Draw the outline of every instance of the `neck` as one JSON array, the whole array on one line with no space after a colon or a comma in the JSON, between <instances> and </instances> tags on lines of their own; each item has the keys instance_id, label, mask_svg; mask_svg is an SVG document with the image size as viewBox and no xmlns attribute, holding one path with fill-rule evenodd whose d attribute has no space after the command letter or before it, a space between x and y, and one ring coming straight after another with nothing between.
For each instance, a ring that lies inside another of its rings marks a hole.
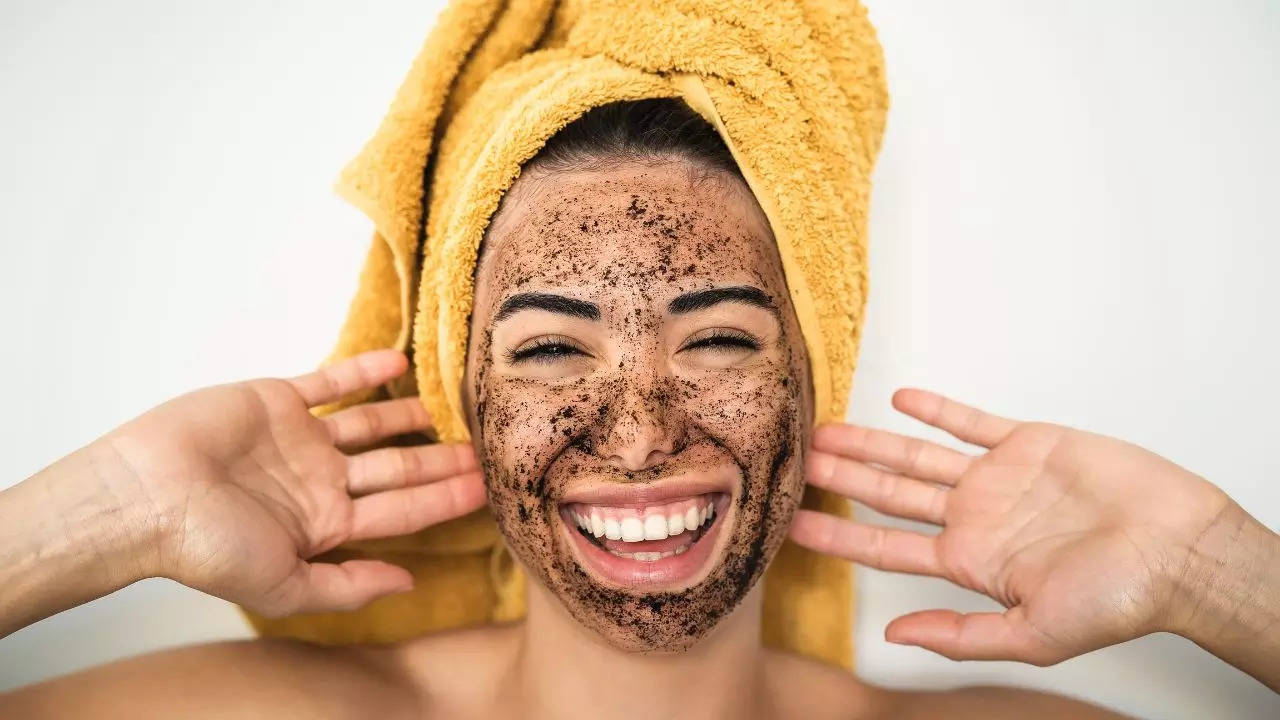
<instances>
[{"instance_id":1,"label":"neck","mask_svg":"<svg viewBox=\"0 0 1280 720\"><path fill-rule=\"evenodd\" d=\"M650 720L655 717L751 717L761 713L765 653L760 640L761 598L759 585L705 637L687 651L644 654L621 651L576 621L540 583L530 581L527 613L514 670L525 717L606 717Z\"/></svg>"}]
</instances>

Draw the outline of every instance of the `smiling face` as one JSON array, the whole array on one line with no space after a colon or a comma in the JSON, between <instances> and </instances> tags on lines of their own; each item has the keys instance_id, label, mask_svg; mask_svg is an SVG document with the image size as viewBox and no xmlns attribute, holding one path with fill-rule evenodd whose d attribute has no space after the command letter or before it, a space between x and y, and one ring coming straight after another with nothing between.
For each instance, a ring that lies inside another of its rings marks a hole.
<instances>
[{"instance_id":1,"label":"smiling face","mask_svg":"<svg viewBox=\"0 0 1280 720\"><path fill-rule=\"evenodd\" d=\"M813 414L807 358L768 222L743 181L723 173L699 181L689 160L675 159L660 164L615 163L606 168L520 176L493 219L477 275L463 392L494 515L514 555L581 623L627 650L679 650L691 646L742 600L780 545L802 494L802 454Z\"/></svg>"}]
</instances>

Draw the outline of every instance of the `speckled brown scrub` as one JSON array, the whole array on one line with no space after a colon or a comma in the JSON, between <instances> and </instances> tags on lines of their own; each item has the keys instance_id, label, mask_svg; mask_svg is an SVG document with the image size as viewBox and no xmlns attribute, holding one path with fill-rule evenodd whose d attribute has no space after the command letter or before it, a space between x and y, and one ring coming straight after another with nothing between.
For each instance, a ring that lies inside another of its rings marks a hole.
<instances>
[{"instance_id":1,"label":"speckled brown scrub","mask_svg":"<svg viewBox=\"0 0 1280 720\"><path fill-rule=\"evenodd\" d=\"M577 620L620 647L632 650L677 650L689 647L739 604L779 547L802 494L802 455L812 416L808 361L767 220L742 180L718 172L706 173L682 158L659 163L628 162L543 175L526 172L509 192L489 229L477 274L464 393L493 511L510 548L534 578L547 586ZM671 593L609 586L579 565L559 525L558 498L586 476L594 482L647 483L686 469L708 467L731 462L741 473L720 533L730 533L724 550L692 586ZM773 310L731 302L676 317L667 303L684 292L730 286L755 286L767 296ZM598 321L532 309L494 322L504 299L526 292L552 293L597 304ZM638 464L621 461L638 447L656 450L655 462Z\"/></svg>"}]
</instances>

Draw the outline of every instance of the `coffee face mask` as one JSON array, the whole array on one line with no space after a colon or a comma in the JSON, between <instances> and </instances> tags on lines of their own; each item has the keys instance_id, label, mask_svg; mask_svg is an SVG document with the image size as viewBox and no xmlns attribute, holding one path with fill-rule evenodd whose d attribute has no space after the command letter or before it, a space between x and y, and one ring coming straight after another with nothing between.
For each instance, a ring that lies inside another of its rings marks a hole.
<instances>
[{"instance_id":1,"label":"coffee face mask","mask_svg":"<svg viewBox=\"0 0 1280 720\"><path fill-rule=\"evenodd\" d=\"M812 405L807 356L767 220L742 180L675 160L653 164L619 163L605 168L520 176L490 226L477 274L464 389L474 443L484 470L492 511L515 557L582 623L619 648L638 651L687 649L743 600L781 544L803 491L802 452L810 429Z\"/></svg>"}]
</instances>

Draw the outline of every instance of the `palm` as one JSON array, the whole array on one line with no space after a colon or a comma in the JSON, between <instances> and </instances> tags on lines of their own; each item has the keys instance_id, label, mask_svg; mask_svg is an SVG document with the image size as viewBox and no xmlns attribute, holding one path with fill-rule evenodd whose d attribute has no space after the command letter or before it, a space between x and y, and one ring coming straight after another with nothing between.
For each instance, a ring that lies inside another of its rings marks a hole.
<instances>
[{"instance_id":1,"label":"palm","mask_svg":"<svg viewBox=\"0 0 1280 720\"><path fill-rule=\"evenodd\" d=\"M1007 612L964 615L942 610L916 613L895 620L887 632L913 638L948 657L1005 658L1047 664L1151 632L1168 598L1165 581L1185 558L1185 550L1225 497L1210 484L1157 455L1123 441L1054 424L1005 420L924 391L911 391L894 397L899 409L991 450L977 458L913 438L850 426L826 426L816 433L808 470L809 482L845 494L885 513L944 526L936 536L845 522L833 517L801 510L791 534L800 544L885 569L940 576L1002 602Z\"/></svg>"},{"instance_id":2,"label":"palm","mask_svg":"<svg viewBox=\"0 0 1280 720\"><path fill-rule=\"evenodd\" d=\"M296 392L284 381L265 380L204 389L176 399L173 412L185 414L186 407L201 408L200 416L214 419L216 426L173 423L179 442L189 442L194 452L185 454L197 464L174 490L199 497L199 502L185 504L188 509L182 521L186 552L209 558L207 574L196 581L202 589L216 593L223 587L239 587L253 594L267 594L293 572L299 559L328 550L351 537L353 502L346 490L346 456L335 447L322 421L312 416ZM208 532L213 528L236 528L236 533ZM191 542L208 544L193 549Z\"/></svg>"},{"instance_id":3,"label":"palm","mask_svg":"<svg viewBox=\"0 0 1280 720\"><path fill-rule=\"evenodd\" d=\"M346 452L428 426L428 418L415 397L349 408L322 419L313 416L308 408L382 381L403 365L403 355L384 353L371 359L367 355L291 380L267 378L201 389L173 399L121 427L107 438L145 484L153 506L165 509L168 542L164 544L166 574L188 585L270 614L354 607L387 592L406 588L411 580L404 570L382 562L357 560L335 566L306 560L349 540L407 533L475 509L484 503L483 486L468 448L450 445L381 448L352 454Z\"/></svg>"}]
</instances>

